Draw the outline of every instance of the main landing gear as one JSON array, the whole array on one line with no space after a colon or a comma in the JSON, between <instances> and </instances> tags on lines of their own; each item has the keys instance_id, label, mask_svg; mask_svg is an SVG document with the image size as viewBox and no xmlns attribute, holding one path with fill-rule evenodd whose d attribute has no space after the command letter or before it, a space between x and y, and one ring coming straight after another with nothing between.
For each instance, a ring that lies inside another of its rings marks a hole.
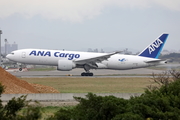
<instances>
[{"instance_id":1,"label":"main landing gear","mask_svg":"<svg viewBox=\"0 0 180 120\"><path fill-rule=\"evenodd\" d=\"M89 71L90 70L90 66L86 64L84 65L84 69L86 72L81 73L81 76L94 76L92 75L94 74Z\"/></svg>"},{"instance_id":2,"label":"main landing gear","mask_svg":"<svg viewBox=\"0 0 180 120\"><path fill-rule=\"evenodd\" d=\"M81 73L81 76L93 76L93 73L89 72L85 72Z\"/></svg>"}]
</instances>

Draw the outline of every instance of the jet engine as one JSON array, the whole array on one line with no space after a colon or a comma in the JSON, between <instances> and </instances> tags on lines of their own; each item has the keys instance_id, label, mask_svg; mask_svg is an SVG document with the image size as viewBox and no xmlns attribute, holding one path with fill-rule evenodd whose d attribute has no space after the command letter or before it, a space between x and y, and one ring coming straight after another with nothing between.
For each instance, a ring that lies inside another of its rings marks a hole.
<instances>
[{"instance_id":1,"label":"jet engine","mask_svg":"<svg viewBox=\"0 0 180 120\"><path fill-rule=\"evenodd\" d=\"M58 63L57 70L64 71L69 71L76 67L76 65L73 61L69 60L59 60Z\"/></svg>"}]
</instances>

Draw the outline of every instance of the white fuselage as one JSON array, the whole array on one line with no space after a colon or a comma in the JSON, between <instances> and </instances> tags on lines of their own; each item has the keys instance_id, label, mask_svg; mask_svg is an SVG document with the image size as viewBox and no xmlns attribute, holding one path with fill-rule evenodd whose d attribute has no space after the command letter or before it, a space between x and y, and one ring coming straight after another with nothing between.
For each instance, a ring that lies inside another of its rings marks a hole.
<instances>
[{"instance_id":1,"label":"white fuselage","mask_svg":"<svg viewBox=\"0 0 180 120\"><path fill-rule=\"evenodd\" d=\"M87 63L85 62L86 58L87 60L98 56L102 56L107 54L109 53L101 53L85 52L67 51L59 50L55 50L37 49L23 49L21 50L13 51L11 54L7 55L7 58L14 61L21 63L28 64L41 65L45 65L58 66L58 61L60 60L67 61L71 61L75 63L73 64L79 64L74 67L75 68L80 67L84 66L82 65ZM146 61L150 61L157 60L157 59L132 55L115 54L111 56L106 60L104 60L100 62L96 62L97 66L98 66L97 69L109 69L120 70L131 69L147 67L151 66L160 65L165 63L164 61L156 62L152 62L150 63ZM77 62L80 61L82 61L81 62ZM85 60L83 61L80 60Z\"/></svg>"}]
</instances>

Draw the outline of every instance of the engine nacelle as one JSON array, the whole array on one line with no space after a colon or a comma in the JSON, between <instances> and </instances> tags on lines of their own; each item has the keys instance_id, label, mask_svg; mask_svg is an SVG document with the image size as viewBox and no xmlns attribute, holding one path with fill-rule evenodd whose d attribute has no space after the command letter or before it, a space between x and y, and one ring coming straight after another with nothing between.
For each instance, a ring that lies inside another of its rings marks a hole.
<instances>
[{"instance_id":1,"label":"engine nacelle","mask_svg":"<svg viewBox=\"0 0 180 120\"><path fill-rule=\"evenodd\" d=\"M69 71L76 67L76 65L73 61L69 60L59 60L58 63L57 70L64 71Z\"/></svg>"}]
</instances>

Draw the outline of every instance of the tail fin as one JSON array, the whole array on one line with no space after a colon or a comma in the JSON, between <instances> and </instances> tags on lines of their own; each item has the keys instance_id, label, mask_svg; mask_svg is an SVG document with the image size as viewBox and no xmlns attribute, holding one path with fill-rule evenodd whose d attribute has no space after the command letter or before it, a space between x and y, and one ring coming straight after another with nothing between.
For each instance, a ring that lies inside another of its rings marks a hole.
<instances>
[{"instance_id":1,"label":"tail fin","mask_svg":"<svg viewBox=\"0 0 180 120\"><path fill-rule=\"evenodd\" d=\"M139 55L140 56L154 58L158 58L163 47L169 34L163 34L159 37L143 50Z\"/></svg>"}]
</instances>

